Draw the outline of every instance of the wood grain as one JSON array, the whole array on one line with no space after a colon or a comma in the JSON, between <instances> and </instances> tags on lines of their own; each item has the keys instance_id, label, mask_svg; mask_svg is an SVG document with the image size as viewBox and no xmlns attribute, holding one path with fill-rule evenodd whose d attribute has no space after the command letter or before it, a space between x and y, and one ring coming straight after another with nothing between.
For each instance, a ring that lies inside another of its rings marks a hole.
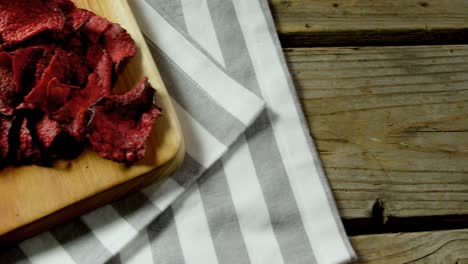
<instances>
[{"instance_id":1,"label":"wood grain","mask_svg":"<svg viewBox=\"0 0 468 264\"><path fill-rule=\"evenodd\" d=\"M357 263L379 264L388 263L449 263L458 264L467 263L468 257L468 229L457 230L433 232L407 233L384 234L378 235L357 236L351 239L353 245L360 259Z\"/></svg>"},{"instance_id":2,"label":"wood grain","mask_svg":"<svg viewBox=\"0 0 468 264\"><path fill-rule=\"evenodd\" d=\"M468 214L468 64L466 60L468 53L468 46L420 46L414 47L334 48L286 49L286 56L297 84L299 96L333 189L342 216L346 218L371 218L373 205L379 200L383 203L385 217L401 217Z\"/></svg>"},{"instance_id":3,"label":"wood grain","mask_svg":"<svg viewBox=\"0 0 468 264\"><path fill-rule=\"evenodd\" d=\"M15 238L14 234L33 233L38 231L35 227L46 227L50 221L56 223L98 206L150 182L171 173L181 162L183 158L184 148L182 136L176 115L168 94L136 22L126 1L102 0L97 1L89 0L76 0L77 5L91 10L105 17L114 22L120 23L133 36L138 48L138 55L128 65L117 81L115 90L124 91L130 89L146 75L158 92L158 105L164 109L164 116L157 121L148 144L148 149L145 158L136 164L129 166L102 159L93 152L88 150L77 159L70 162L59 162L52 168L45 168L34 166L15 168L10 167L0 172L0 241ZM18 228L30 225L28 232ZM63 214L54 214L61 210ZM35 226L35 222L43 223ZM73 208L82 208L74 211Z\"/></svg>"},{"instance_id":4,"label":"wood grain","mask_svg":"<svg viewBox=\"0 0 468 264\"><path fill-rule=\"evenodd\" d=\"M269 0L272 11L283 43L289 47L296 46L338 46L361 45L378 45L431 44L466 43L468 39L468 2L464 0L396 0L392 1L376 0Z\"/></svg>"}]
</instances>

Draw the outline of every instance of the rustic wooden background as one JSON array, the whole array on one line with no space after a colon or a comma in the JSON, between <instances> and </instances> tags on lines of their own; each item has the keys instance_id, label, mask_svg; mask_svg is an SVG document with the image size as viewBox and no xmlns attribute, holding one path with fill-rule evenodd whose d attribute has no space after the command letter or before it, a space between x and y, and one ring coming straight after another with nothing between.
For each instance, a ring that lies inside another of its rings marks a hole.
<instances>
[{"instance_id":1,"label":"rustic wooden background","mask_svg":"<svg viewBox=\"0 0 468 264\"><path fill-rule=\"evenodd\" d=\"M290 68L310 127L326 169L347 231L362 263L468 263L468 44L468 0L269 0Z\"/></svg>"}]
</instances>

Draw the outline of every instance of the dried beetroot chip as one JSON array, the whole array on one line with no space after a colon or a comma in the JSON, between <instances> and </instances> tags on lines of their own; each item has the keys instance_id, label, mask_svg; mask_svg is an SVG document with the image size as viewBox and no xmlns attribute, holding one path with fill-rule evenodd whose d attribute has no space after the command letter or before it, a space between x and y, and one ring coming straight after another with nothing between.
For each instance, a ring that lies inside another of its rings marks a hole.
<instances>
[{"instance_id":1,"label":"dried beetroot chip","mask_svg":"<svg viewBox=\"0 0 468 264\"><path fill-rule=\"evenodd\" d=\"M82 141L83 140L90 117L88 109L102 98L110 94L110 89L112 66L110 56L104 53L96 68L95 72L89 75L87 85L82 90L72 89L70 96L71 99L64 104L60 109L52 114L51 118L65 124L63 129L78 141Z\"/></svg>"},{"instance_id":2,"label":"dried beetroot chip","mask_svg":"<svg viewBox=\"0 0 468 264\"><path fill-rule=\"evenodd\" d=\"M0 114L0 167L5 164L2 164L2 160L4 160L7 158L9 150L9 135L12 124L13 117Z\"/></svg>"},{"instance_id":3,"label":"dried beetroot chip","mask_svg":"<svg viewBox=\"0 0 468 264\"><path fill-rule=\"evenodd\" d=\"M12 59L10 55L5 52L1 52L0 55L0 110L0 114L11 115L12 113L13 107L16 100L16 85L13 72L12 63Z\"/></svg>"},{"instance_id":4,"label":"dried beetroot chip","mask_svg":"<svg viewBox=\"0 0 468 264\"><path fill-rule=\"evenodd\" d=\"M90 109L95 113L88 129L89 133L88 137L93 148L101 157L118 162L125 162L130 163L138 161L144 157L146 150L145 144L151 132L154 121L159 117L161 112L157 107L153 105L153 101L155 90L149 84L146 78L138 84L136 88L124 95L116 95L105 98L100 101Z\"/></svg>"},{"instance_id":5,"label":"dried beetroot chip","mask_svg":"<svg viewBox=\"0 0 468 264\"><path fill-rule=\"evenodd\" d=\"M89 75L86 86L82 89L72 89L70 95L70 100L65 103L60 109L52 114L53 119L61 122L70 124L66 130L76 137L80 132L84 131L89 117L87 114L89 107L93 105L102 98L110 94L112 67L112 62L108 54L104 53L103 54L100 61L96 67L95 72Z\"/></svg>"},{"instance_id":6,"label":"dried beetroot chip","mask_svg":"<svg viewBox=\"0 0 468 264\"><path fill-rule=\"evenodd\" d=\"M78 8L74 8L71 12L66 15L66 20L65 27L73 32L77 31L78 30L82 27L88 22L92 15L92 13L86 10Z\"/></svg>"},{"instance_id":7,"label":"dried beetroot chip","mask_svg":"<svg viewBox=\"0 0 468 264\"><path fill-rule=\"evenodd\" d=\"M100 84L101 81L96 73L91 73L87 85L84 89L77 91L72 91L71 99L60 109L52 114L51 118L65 124L63 128L67 132L78 141L82 141L88 124L90 119L88 109L104 96L109 93L105 90L99 90L103 88Z\"/></svg>"},{"instance_id":8,"label":"dried beetroot chip","mask_svg":"<svg viewBox=\"0 0 468 264\"><path fill-rule=\"evenodd\" d=\"M18 43L45 31L59 31L63 28L65 20L62 13L58 10L54 10L45 5L42 0L0 0L0 35L4 42L10 45Z\"/></svg>"},{"instance_id":9,"label":"dried beetroot chip","mask_svg":"<svg viewBox=\"0 0 468 264\"><path fill-rule=\"evenodd\" d=\"M19 132L19 143L16 154L16 161L23 162L33 162L38 160L41 154L38 145L34 144L32 135L30 130L28 127L29 123L26 117L22 122Z\"/></svg>"},{"instance_id":10,"label":"dried beetroot chip","mask_svg":"<svg viewBox=\"0 0 468 264\"><path fill-rule=\"evenodd\" d=\"M72 85L81 86L85 81L86 73L81 65L81 59L72 53L67 53L60 49L58 49L51 60L42 77L35 87L32 90L25 98L24 100L27 105L31 105L44 111L47 113L52 113L48 107L47 100L43 100L46 98L48 85L53 79L57 79L61 83L66 83Z\"/></svg>"},{"instance_id":11,"label":"dried beetroot chip","mask_svg":"<svg viewBox=\"0 0 468 264\"><path fill-rule=\"evenodd\" d=\"M55 11L60 11L64 13L65 14L67 14L76 9L76 7L74 3L70 0L42 0L44 3L46 5L51 9Z\"/></svg>"},{"instance_id":12,"label":"dried beetroot chip","mask_svg":"<svg viewBox=\"0 0 468 264\"><path fill-rule=\"evenodd\" d=\"M86 56L85 63L89 68L94 69L96 68L98 64L101 60L103 55L104 55L104 51L102 47L99 43L95 43L88 48ZM112 64L111 66L111 71L112 69Z\"/></svg>"},{"instance_id":13,"label":"dried beetroot chip","mask_svg":"<svg viewBox=\"0 0 468 264\"><path fill-rule=\"evenodd\" d=\"M12 61L14 77L18 95L20 101L23 97L29 93L36 83L36 70L38 62L43 59L45 51L42 47L29 47L27 48L23 48L15 51L13 55L13 61Z\"/></svg>"},{"instance_id":14,"label":"dried beetroot chip","mask_svg":"<svg viewBox=\"0 0 468 264\"><path fill-rule=\"evenodd\" d=\"M103 34L103 46L105 50L109 53L115 66L114 68L115 72L119 72L123 68L125 64L128 60L136 55L136 46L134 41L125 29L123 29L120 25L116 24L112 24Z\"/></svg>"},{"instance_id":15,"label":"dried beetroot chip","mask_svg":"<svg viewBox=\"0 0 468 264\"><path fill-rule=\"evenodd\" d=\"M80 90L80 86L72 86L60 83L57 78L53 78L49 83L46 90L46 95L45 99L47 102L47 108L50 113L54 112L61 108L69 99L71 94L73 90Z\"/></svg>"},{"instance_id":16,"label":"dried beetroot chip","mask_svg":"<svg viewBox=\"0 0 468 264\"><path fill-rule=\"evenodd\" d=\"M88 22L92 15L92 13L84 9L74 8L70 12L66 14L66 19L64 27L61 32L56 33L55 38L59 41L67 42L71 42L69 38L76 38L76 33L80 33L80 29ZM85 49L87 45L83 44L83 49Z\"/></svg>"},{"instance_id":17,"label":"dried beetroot chip","mask_svg":"<svg viewBox=\"0 0 468 264\"><path fill-rule=\"evenodd\" d=\"M82 27L82 31L88 38L91 42L92 43L97 43L100 38L105 31L111 26L111 23L106 19L102 17L93 14L86 24Z\"/></svg>"},{"instance_id":18,"label":"dried beetroot chip","mask_svg":"<svg viewBox=\"0 0 468 264\"><path fill-rule=\"evenodd\" d=\"M62 130L59 125L56 121L52 120L46 115L44 115L36 124L36 133L41 145L46 149L49 149L55 140Z\"/></svg>"},{"instance_id":19,"label":"dried beetroot chip","mask_svg":"<svg viewBox=\"0 0 468 264\"><path fill-rule=\"evenodd\" d=\"M36 71L35 75L36 85L39 80L41 80L45 72L53 57L56 51L45 49L45 51L42 58L37 62L36 67Z\"/></svg>"}]
</instances>

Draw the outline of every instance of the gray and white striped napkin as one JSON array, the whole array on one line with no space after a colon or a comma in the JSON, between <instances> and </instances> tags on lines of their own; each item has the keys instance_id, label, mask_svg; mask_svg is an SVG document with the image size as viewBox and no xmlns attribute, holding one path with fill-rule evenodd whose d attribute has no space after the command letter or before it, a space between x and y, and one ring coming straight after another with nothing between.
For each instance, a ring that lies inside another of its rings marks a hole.
<instances>
[{"instance_id":1,"label":"gray and white striped napkin","mask_svg":"<svg viewBox=\"0 0 468 264\"><path fill-rule=\"evenodd\" d=\"M152 51L176 107L184 133L187 151L187 157L181 169L164 182L156 184L128 197L0 252L0 263L208 263L343 263L356 257L345 234L316 151L308 132L282 52L266 0L128 0Z\"/></svg>"}]
</instances>

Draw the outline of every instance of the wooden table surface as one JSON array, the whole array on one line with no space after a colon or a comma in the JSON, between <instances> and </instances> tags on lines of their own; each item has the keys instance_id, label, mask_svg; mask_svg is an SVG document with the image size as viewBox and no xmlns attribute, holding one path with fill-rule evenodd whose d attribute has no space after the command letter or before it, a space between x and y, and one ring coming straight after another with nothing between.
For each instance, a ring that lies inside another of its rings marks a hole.
<instances>
[{"instance_id":1,"label":"wooden table surface","mask_svg":"<svg viewBox=\"0 0 468 264\"><path fill-rule=\"evenodd\" d=\"M290 68L310 127L325 167L347 231L362 263L468 263L468 44L468 17L468 0L269 0Z\"/></svg>"}]
</instances>

